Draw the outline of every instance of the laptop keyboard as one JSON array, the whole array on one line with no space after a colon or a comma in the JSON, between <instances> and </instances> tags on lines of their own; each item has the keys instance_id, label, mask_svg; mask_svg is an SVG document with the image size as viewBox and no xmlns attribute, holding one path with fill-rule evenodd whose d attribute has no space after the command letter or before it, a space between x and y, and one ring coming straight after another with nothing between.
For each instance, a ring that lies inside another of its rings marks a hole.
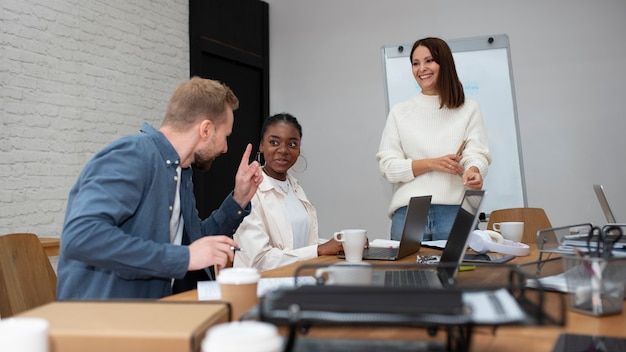
<instances>
[{"instance_id":1,"label":"laptop keyboard","mask_svg":"<svg viewBox=\"0 0 626 352\"><path fill-rule=\"evenodd\" d=\"M429 287L429 275L432 275L432 273L425 270L391 270L385 272L385 287Z\"/></svg>"},{"instance_id":2,"label":"laptop keyboard","mask_svg":"<svg viewBox=\"0 0 626 352\"><path fill-rule=\"evenodd\" d=\"M398 248L393 248L375 247L371 247L367 249L367 257L377 257L384 258L396 256L398 252Z\"/></svg>"}]
</instances>

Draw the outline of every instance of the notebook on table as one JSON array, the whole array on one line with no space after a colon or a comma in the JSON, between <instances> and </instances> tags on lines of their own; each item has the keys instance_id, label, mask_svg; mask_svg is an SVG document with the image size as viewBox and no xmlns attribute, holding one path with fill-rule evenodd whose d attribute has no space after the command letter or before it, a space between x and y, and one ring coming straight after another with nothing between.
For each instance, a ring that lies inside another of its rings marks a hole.
<instances>
[{"instance_id":1,"label":"notebook on table","mask_svg":"<svg viewBox=\"0 0 626 352\"><path fill-rule=\"evenodd\" d=\"M392 261L401 259L420 250L432 196L421 196L419 197L412 197L409 202L403 230L399 244L397 248L373 247L365 249L363 255L363 260L388 260Z\"/></svg>"},{"instance_id":2,"label":"notebook on table","mask_svg":"<svg viewBox=\"0 0 626 352\"><path fill-rule=\"evenodd\" d=\"M479 209L484 196L484 191L467 190L458 211L445 247L435 270L382 270L374 272L374 284L392 287L414 287L437 288L453 285L461 262L465 253L467 246L467 242L471 233L477 226L479 214Z\"/></svg>"}]
</instances>

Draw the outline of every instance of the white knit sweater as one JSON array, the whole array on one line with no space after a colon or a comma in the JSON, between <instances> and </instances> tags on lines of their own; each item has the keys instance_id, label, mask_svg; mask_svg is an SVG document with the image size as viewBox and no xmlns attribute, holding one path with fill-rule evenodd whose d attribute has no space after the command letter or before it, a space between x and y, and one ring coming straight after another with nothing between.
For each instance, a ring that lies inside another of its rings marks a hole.
<instances>
[{"instance_id":1,"label":"white knit sweater","mask_svg":"<svg viewBox=\"0 0 626 352\"><path fill-rule=\"evenodd\" d=\"M408 205L409 199L414 196L432 195L432 204L460 205L465 189L461 176L433 171L414 177L412 170L412 160L436 158L455 153L464 139L468 140L461 163L467 169L472 166L477 167L484 179L491 162L487 134L479 105L473 100L466 98L464 105L455 109L439 108L440 103L439 96L428 96L422 94L394 106L389 113L376 157L382 174L394 187L389 213L390 218L397 208Z\"/></svg>"}]
</instances>

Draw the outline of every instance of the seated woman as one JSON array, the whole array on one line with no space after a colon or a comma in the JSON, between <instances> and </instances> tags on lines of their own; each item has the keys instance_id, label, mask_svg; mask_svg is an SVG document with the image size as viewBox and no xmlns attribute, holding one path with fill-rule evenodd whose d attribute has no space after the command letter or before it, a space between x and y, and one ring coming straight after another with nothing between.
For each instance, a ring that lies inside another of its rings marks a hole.
<instances>
[{"instance_id":1,"label":"seated woman","mask_svg":"<svg viewBox=\"0 0 626 352\"><path fill-rule=\"evenodd\" d=\"M264 155L265 163L262 169L264 173L263 180L251 201L252 205L251 213L243 221L234 235L234 239L243 250L236 252L233 267L254 267L263 271L323 255L335 255L342 250L341 243L333 239L321 243L318 237L318 227L316 211L307 198L297 179L287 172L299 158L302 133L301 126L295 117L285 112L270 117L265 121L261 131L261 138L259 153Z\"/></svg>"}]
</instances>

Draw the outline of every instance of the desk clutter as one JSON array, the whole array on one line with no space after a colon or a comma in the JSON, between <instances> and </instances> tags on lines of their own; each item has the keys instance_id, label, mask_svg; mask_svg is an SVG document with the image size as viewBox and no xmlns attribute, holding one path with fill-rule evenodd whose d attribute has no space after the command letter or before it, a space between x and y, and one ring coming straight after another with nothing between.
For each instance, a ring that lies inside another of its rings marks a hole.
<instances>
[{"instance_id":1,"label":"desk clutter","mask_svg":"<svg viewBox=\"0 0 626 352\"><path fill-rule=\"evenodd\" d=\"M443 288L395 287L359 283L341 284L320 280L311 281L310 273L326 273L325 269L338 265L321 265L307 264L299 267L295 273L293 285L283 285L260 296L258 308L242 317L243 321L252 319L288 329L283 351L395 351L468 350L473 329L481 326L496 327L502 325L563 325L564 300L550 300L556 314L543 309L542 303L548 301L540 290L529 292L522 287L525 281L524 274L513 265L477 264L474 270L459 276L458 285ZM421 341L404 342L312 339L307 339L306 332L314 326L350 326L354 327L397 326L447 333L447 344ZM368 264L375 278L377 273L433 270L433 265L405 264ZM502 278L504 282L477 283L472 278L488 274ZM363 265L353 265L361 270Z\"/></svg>"},{"instance_id":2,"label":"desk clutter","mask_svg":"<svg viewBox=\"0 0 626 352\"><path fill-rule=\"evenodd\" d=\"M542 287L568 293L568 304L570 309L577 312L594 316L601 316L621 313L623 309L624 294L626 286L626 242L624 242L623 229L626 224L609 224L599 227L587 223L540 230L538 234L539 249L542 256L560 255L562 264L562 273L531 279L527 285L531 287Z\"/></svg>"}]
</instances>

